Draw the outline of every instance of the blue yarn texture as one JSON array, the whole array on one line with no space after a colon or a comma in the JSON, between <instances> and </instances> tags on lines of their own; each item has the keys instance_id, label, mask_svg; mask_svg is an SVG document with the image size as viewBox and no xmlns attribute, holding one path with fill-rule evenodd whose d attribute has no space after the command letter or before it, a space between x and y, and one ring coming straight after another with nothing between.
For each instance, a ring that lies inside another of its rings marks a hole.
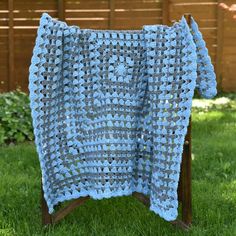
<instances>
[{"instance_id":1,"label":"blue yarn texture","mask_svg":"<svg viewBox=\"0 0 236 236\"><path fill-rule=\"evenodd\" d=\"M118 196L130 195L134 192L139 192L150 196L150 209L167 221L175 220L178 215L178 203L177 192L184 141L191 112L192 101L195 87L204 98L213 98L216 94L216 78L206 45L195 21L191 17L191 27L189 27L184 16L171 26L161 25L145 25L139 30L106 30L82 29L78 26L68 26L65 22L54 19L47 13L43 13L41 17L29 70L29 78L30 104L34 130L35 142L42 172L42 181L44 194L50 213L54 213L54 208L58 203L84 196L89 196L94 199L100 199Z\"/></svg>"}]
</instances>

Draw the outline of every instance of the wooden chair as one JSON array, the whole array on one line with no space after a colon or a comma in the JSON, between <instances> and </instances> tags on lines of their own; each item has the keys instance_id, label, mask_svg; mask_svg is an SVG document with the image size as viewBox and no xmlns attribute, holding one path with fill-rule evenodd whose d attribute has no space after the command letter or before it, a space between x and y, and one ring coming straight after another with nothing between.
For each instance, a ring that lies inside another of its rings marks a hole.
<instances>
[{"instance_id":1,"label":"wooden chair","mask_svg":"<svg viewBox=\"0 0 236 236\"><path fill-rule=\"evenodd\" d=\"M191 184L191 117L190 117L188 129L187 134L185 138L184 148L182 158L180 178L178 188L178 200L181 205L182 209L182 220L176 220L171 222L172 225L179 227L184 230L188 230L192 222L192 207ZM62 208L53 214L49 214L47 205L44 198L43 189L41 186L41 195L42 199L41 203L42 217L42 224L47 225L56 223L62 219L72 211L72 210L81 205L85 202L90 198L89 196L85 197L81 197L69 203L66 207ZM143 194L136 192L135 191L132 195L144 204L144 205L149 206L150 202L148 197ZM190 26L191 14L185 14L185 18Z\"/></svg>"}]
</instances>

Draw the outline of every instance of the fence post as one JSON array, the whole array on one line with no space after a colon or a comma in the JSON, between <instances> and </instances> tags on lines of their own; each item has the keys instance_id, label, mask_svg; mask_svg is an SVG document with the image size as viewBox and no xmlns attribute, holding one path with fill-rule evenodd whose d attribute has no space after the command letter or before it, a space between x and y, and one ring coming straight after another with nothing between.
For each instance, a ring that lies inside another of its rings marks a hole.
<instances>
[{"instance_id":1,"label":"fence post","mask_svg":"<svg viewBox=\"0 0 236 236\"><path fill-rule=\"evenodd\" d=\"M14 76L14 32L13 25L14 27L13 12L13 0L8 0L8 11L9 9L8 15L9 19L8 24L9 28L8 29L8 91L11 91L14 87L15 89Z\"/></svg>"},{"instance_id":2,"label":"fence post","mask_svg":"<svg viewBox=\"0 0 236 236\"><path fill-rule=\"evenodd\" d=\"M223 50L224 28L224 9L219 6L219 5L221 1L219 0L218 0L217 7L217 42L216 61L216 66L217 84L217 90L220 91L222 90L222 84L223 70L222 72L223 64Z\"/></svg>"},{"instance_id":3,"label":"fence post","mask_svg":"<svg viewBox=\"0 0 236 236\"><path fill-rule=\"evenodd\" d=\"M109 29L113 29L114 25L114 12L115 4L115 0L109 0L109 6L110 10L109 17Z\"/></svg>"},{"instance_id":4,"label":"fence post","mask_svg":"<svg viewBox=\"0 0 236 236\"><path fill-rule=\"evenodd\" d=\"M59 20L64 21L65 19L65 4L64 0L58 0L58 16Z\"/></svg>"},{"instance_id":5,"label":"fence post","mask_svg":"<svg viewBox=\"0 0 236 236\"><path fill-rule=\"evenodd\" d=\"M170 22L169 15L169 0L162 0L162 22L164 25L168 25L170 23L169 20Z\"/></svg>"}]
</instances>

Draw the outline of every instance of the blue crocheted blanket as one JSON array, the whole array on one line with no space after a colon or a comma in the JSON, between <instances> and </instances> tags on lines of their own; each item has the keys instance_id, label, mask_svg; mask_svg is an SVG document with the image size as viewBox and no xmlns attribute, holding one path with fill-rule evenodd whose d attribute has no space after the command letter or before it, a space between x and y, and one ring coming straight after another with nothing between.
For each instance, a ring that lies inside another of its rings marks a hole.
<instances>
[{"instance_id":1,"label":"blue crocheted blanket","mask_svg":"<svg viewBox=\"0 0 236 236\"><path fill-rule=\"evenodd\" d=\"M191 111L192 100L195 87L204 98L213 98L216 94L216 80L214 70L204 41L195 21L191 17L191 28L183 17L171 26L159 25L145 25L139 30L105 30L81 29L77 26L69 26L64 22L54 19L46 13L42 14L31 61L29 80L30 102L36 146L40 161L44 194L50 213L54 213L54 206L60 202L77 198L87 195L94 199L108 198L118 196L129 195L136 191L150 196L150 209L168 221L176 220L178 204L177 192L184 141Z\"/></svg>"}]
</instances>

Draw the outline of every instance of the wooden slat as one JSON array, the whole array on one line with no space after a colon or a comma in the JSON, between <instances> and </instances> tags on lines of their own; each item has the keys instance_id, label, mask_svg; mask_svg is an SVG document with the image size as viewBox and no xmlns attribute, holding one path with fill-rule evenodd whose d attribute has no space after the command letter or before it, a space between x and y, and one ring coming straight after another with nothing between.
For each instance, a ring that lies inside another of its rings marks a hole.
<instances>
[{"instance_id":1,"label":"wooden slat","mask_svg":"<svg viewBox=\"0 0 236 236\"><path fill-rule=\"evenodd\" d=\"M34 26L38 27L39 23L39 19L41 18L34 19L30 20L32 19L18 19L20 18L16 19L18 18L14 19L14 27L23 26L21 27L26 26Z\"/></svg>"},{"instance_id":2,"label":"wooden slat","mask_svg":"<svg viewBox=\"0 0 236 236\"><path fill-rule=\"evenodd\" d=\"M8 41L9 53L8 60L9 66L8 70L9 72L8 85L8 89L9 91L13 89L14 89L14 33L13 28L14 24L13 17L13 0L8 0L9 18L9 26L8 35L9 39Z\"/></svg>"},{"instance_id":3,"label":"wooden slat","mask_svg":"<svg viewBox=\"0 0 236 236\"><path fill-rule=\"evenodd\" d=\"M8 30L6 29L0 29L0 42L7 42L8 38Z\"/></svg>"},{"instance_id":4,"label":"wooden slat","mask_svg":"<svg viewBox=\"0 0 236 236\"><path fill-rule=\"evenodd\" d=\"M217 85L218 89L216 90L220 91L222 87L223 68L223 62L222 58L223 54L223 49L224 41L223 43L224 37L223 39L224 29L224 10L220 7L218 5L217 10L217 39L216 64ZM218 4L220 4L220 1L218 0Z\"/></svg>"},{"instance_id":5,"label":"wooden slat","mask_svg":"<svg viewBox=\"0 0 236 236\"><path fill-rule=\"evenodd\" d=\"M230 37L232 38L225 39L224 42L224 47L227 48L235 49L235 45L236 39L235 37Z\"/></svg>"},{"instance_id":6,"label":"wooden slat","mask_svg":"<svg viewBox=\"0 0 236 236\"><path fill-rule=\"evenodd\" d=\"M203 5L205 6L198 5L192 6L194 5L182 5L170 4L170 18L173 19L177 19L185 13L191 13L191 14L196 20L201 19L215 19L217 10L216 5Z\"/></svg>"},{"instance_id":7,"label":"wooden slat","mask_svg":"<svg viewBox=\"0 0 236 236\"><path fill-rule=\"evenodd\" d=\"M47 4L49 3L45 4L46 3L42 4L34 4L33 0L31 4L23 4L19 6L14 8L14 10L27 10L31 9L32 11L41 10L39 11L44 10L42 11L55 10L57 8L57 4L56 3L54 4Z\"/></svg>"},{"instance_id":8,"label":"wooden slat","mask_svg":"<svg viewBox=\"0 0 236 236\"><path fill-rule=\"evenodd\" d=\"M236 38L235 35L236 30L232 30L232 32L228 31L225 31L224 29L224 37L227 39L224 41L228 41L226 40L230 41L234 40Z\"/></svg>"},{"instance_id":9,"label":"wooden slat","mask_svg":"<svg viewBox=\"0 0 236 236\"><path fill-rule=\"evenodd\" d=\"M5 66L0 65L0 93L7 92L8 90L8 82L7 78L8 74L7 72L8 68L9 67Z\"/></svg>"},{"instance_id":10,"label":"wooden slat","mask_svg":"<svg viewBox=\"0 0 236 236\"><path fill-rule=\"evenodd\" d=\"M191 14L194 18L196 20L200 19L204 20L209 19L215 19L215 15L217 14L213 11L209 11L211 12L198 12L200 13L191 12ZM180 11L174 10L169 13L170 17L170 19L177 19L177 20L181 18L182 16L186 11Z\"/></svg>"},{"instance_id":11,"label":"wooden slat","mask_svg":"<svg viewBox=\"0 0 236 236\"><path fill-rule=\"evenodd\" d=\"M226 21L224 21L225 25L225 29L228 30L234 29L235 31L236 27L236 11L235 13L235 17L234 15L235 19L231 18L233 19ZM234 36L236 36L235 34Z\"/></svg>"},{"instance_id":12,"label":"wooden slat","mask_svg":"<svg viewBox=\"0 0 236 236\"><path fill-rule=\"evenodd\" d=\"M23 0L25 1L19 0L14 0L14 10L29 10L33 11L36 10L57 9L57 0L46 0L48 1L42 0L43 1L37 0L34 1L30 0Z\"/></svg>"},{"instance_id":13,"label":"wooden slat","mask_svg":"<svg viewBox=\"0 0 236 236\"><path fill-rule=\"evenodd\" d=\"M224 50L224 57L225 59L223 60L227 61L229 58L230 56L231 58L232 60L234 56L235 58L236 52L236 48L234 47L235 48L229 47L225 47Z\"/></svg>"},{"instance_id":14,"label":"wooden slat","mask_svg":"<svg viewBox=\"0 0 236 236\"><path fill-rule=\"evenodd\" d=\"M99 1L93 0L95 1L90 0L82 1L67 1L69 0L65 1L65 9L109 9L109 0L103 1Z\"/></svg>"},{"instance_id":15,"label":"wooden slat","mask_svg":"<svg viewBox=\"0 0 236 236\"><path fill-rule=\"evenodd\" d=\"M108 20L109 16L109 12L108 10L104 12L81 12L83 11L79 12L73 12L67 11L65 14L66 19L71 18L69 19L74 18L107 18Z\"/></svg>"},{"instance_id":16,"label":"wooden slat","mask_svg":"<svg viewBox=\"0 0 236 236\"><path fill-rule=\"evenodd\" d=\"M45 4L45 0L37 0L32 3L32 0L27 0L21 1L23 0L14 0L14 3L15 7L19 5L30 4L28 5L33 4L38 4L40 5ZM47 0L47 4L56 4L57 0Z\"/></svg>"},{"instance_id":17,"label":"wooden slat","mask_svg":"<svg viewBox=\"0 0 236 236\"><path fill-rule=\"evenodd\" d=\"M114 25L114 20L115 14L114 16L115 6L115 0L110 0L109 3L109 9L110 7L109 11L110 9L109 16L109 29L113 29Z\"/></svg>"},{"instance_id":18,"label":"wooden slat","mask_svg":"<svg viewBox=\"0 0 236 236\"><path fill-rule=\"evenodd\" d=\"M0 1L0 9L3 10L8 10L8 1L6 0L2 1Z\"/></svg>"},{"instance_id":19,"label":"wooden slat","mask_svg":"<svg viewBox=\"0 0 236 236\"><path fill-rule=\"evenodd\" d=\"M8 21L7 20L3 20L1 21L0 19L0 30L2 26L3 27L4 25L4 27L8 27Z\"/></svg>"},{"instance_id":20,"label":"wooden slat","mask_svg":"<svg viewBox=\"0 0 236 236\"><path fill-rule=\"evenodd\" d=\"M153 10L147 11L143 10L137 11L133 10L129 10L123 11L115 10L114 17L117 18L137 18L135 17L143 18L158 17L162 17L162 11L160 10Z\"/></svg>"},{"instance_id":21,"label":"wooden slat","mask_svg":"<svg viewBox=\"0 0 236 236\"><path fill-rule=\"evenodd\" d=\"M182 4L189 5L200 5L205 4L210 5L208 4L216 5L216 1L214 0L198 0L200 1L196 0L172 0L170 1L174 4L179 4L184 5Z\"/></svg>"},{"instance_id":22,"label":"wooden slat","mask_svg":"<svg viewBox=\"0 0 236 236\"><path fill-rule=\"evenodd\" d=\"M0 11L0 20L4 20L4 17L7 21L8 19L8 10L4 11L1 9L0 8L1 13Z\"/></svg>"},{"instance_id":23,"label":"wooden slat","mask_svg":"<svg viewBox=\"0 0 236 236\"><path fill-rule=\"evenodd\" d=\"M65 19L65 0L58 0L58 16L59 20L64 21Z\"/></svg>"},{"instance_id":24,"label":"wooden slat","mask_svg":"<svg viewBox=\"0 0 236 236\"><path fill-rule=\"evenodd\" d=\"M0 66L4 67L7 73L8 71L8 64L6 59L5 61L5 57L9 56L8 55L8 51L1 51L0 54ZM3 79L2 77L1 79Z\"/></svg>"},{"instance_id":25,"label":"wooden slat","mask_svg":"<svg viewBox=\"0 0 236 236\"><path fill-rule=\"evenodd\" d=\"M235 35L236 29L236 20L235 23L234 27L230 27L227 25L224 27L225 31L230 33L231 32L232 32L232 36L236 37L236 33ZM225 23L226 23L226 22L225 21Z\"/></svg>"},{"instance_id":26,"label":"wooden slat","mask_svg":"<svg viewBox=\"0 0 236 236\"><path fill-rule=\"evenodd\" d=\"M8 81L8 59L9 55L8 36L8 30L6 29L0 29L0 93L5 92L7 92L9 88L7 87L9 86ZM8 1L6 0L0 3L0 9L3 10L8 10ZM3 25L8 25L8 13L1 13L0 16L6 18L7 18ZM1 23L1 18L0 21Z\"/></svg>"},{"instance_id":27,"label":"wooden slat","mask_svg":"<svg viewBox=\"0 0 236 236\"><path fill-rule=\"evenodd\" d=\"M12 13L14 13L14 19L22 18L31 19L35 19L35 18L39 19L41 16L43 12L44 14L45 10L32 11L28 9L26 10L24 9L23 11L22 8L19 12L19 10L16 10ZM58 17L57 10L52 10L48 11L47 9L47 13L51 15L50 16L54 17Z\"/></svg>"},{"instance_id":28,"label":"wooden slat","mask_svg":"<svg viewBox=\"0 0 236 236\"><path fill-rule=\"evenodd\" d=\"M222 85L223 91L228 92L235 92L236 90L236 80L232 78L235 78L235 63L228 63L226 62L224 66L225 71L225 75L222 81Z\"/></svg>"},{"instance_id":29,"label":"wooden slat","mask_svg":"<svg viewBox=\"0 0 236 236\"><path fill-rule=\"evenodd\" d=\"M118 9L161 9L162 7L162 2L160 1L128 1L116 0L115 3L115 8Z\"/></svg>"},{"instance_id":30,"label":"wooden slat","mask_svg":"<svg viewBox=\"0 0 236 236\"><path fill-rule=\"evenodd\" d=\"M143 25L156 24L161 24L162 22L162 17L154 17L152 18L136 18L135 22L133 19L134 18L123 18L115 19L114 28L117 29L141 29Z\"/></svg>"},{"instance_id":31,"label":"wooden slat","mask_svg":"<svg viewBox=\"0 0 236 236\"><path fill-rule=\"evenodd\" d=\"M69 20L67 18L66 23L67 21L68 25L76 25L82 28L100 29L107 29L108 27L108 23L109 25L108 19L104 20L99 20L101 21L91 19L83 20L71 20L73 19Z\"/></svg>"},{"instance_id":32,"label":"wooden slat","mask_svg":"<svg viewBox=\"0 0 236 236\"><path fill-rule=\"evenodd\" d=\"M164 0L166 1L162 1L162 24L167 25L171 24L170 23L170 19L169 15L170 9L170 5L169 0Z\"/></svg>"}]
</instances>

